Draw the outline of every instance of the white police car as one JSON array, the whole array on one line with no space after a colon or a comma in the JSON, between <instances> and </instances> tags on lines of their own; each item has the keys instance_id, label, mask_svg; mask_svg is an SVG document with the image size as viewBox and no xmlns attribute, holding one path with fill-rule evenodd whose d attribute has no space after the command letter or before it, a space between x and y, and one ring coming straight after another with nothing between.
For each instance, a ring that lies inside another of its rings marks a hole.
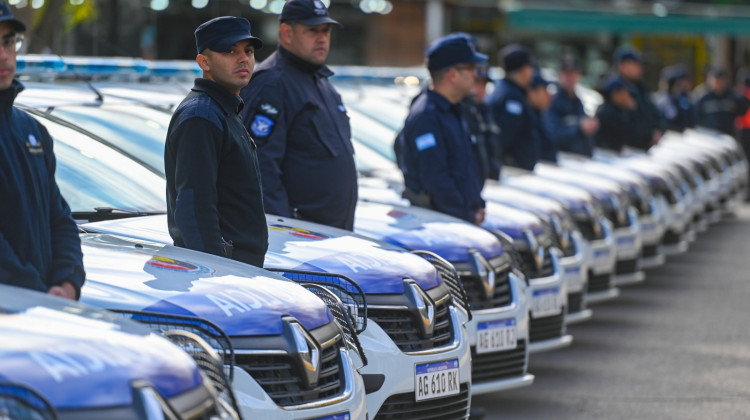
<instances>
[{"instance_id":1,"label":"white police car","mask_svg":"<svg viewBox=\"0 0 750 420\"><path fill-rule=\"evenodd\" d=\"M211 419L230 418L223 415L211 383L188 354L168 341L140 325L99 309L28 290L0 285L0 400L0 417L11 419L52 419L71 420L104 419L153 420L169 418L192 418Z\"/></svg>"}]
</instances>

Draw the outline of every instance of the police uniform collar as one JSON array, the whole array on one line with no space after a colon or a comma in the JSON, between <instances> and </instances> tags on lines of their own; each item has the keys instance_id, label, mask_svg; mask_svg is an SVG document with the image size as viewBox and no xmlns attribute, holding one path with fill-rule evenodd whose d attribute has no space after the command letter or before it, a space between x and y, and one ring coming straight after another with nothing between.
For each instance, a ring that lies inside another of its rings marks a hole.
<instances>
[{"instance_id":1,"label":"police uniform collar","mask_svg":"<svg viewBox=\"0 0 750 420\"><path fill-rule=\"evenodd\" d=\"M0 91L0 108L5 109L11 108L18 94L23 91L25 87L21 82L14 78L10 87L4 90Z\"/></svg>"},{"instance_id":2,"label":"police uniform collar","mask_svg":"<svg viewBox=\"0 0 750 420\"><path fill-rule=\"evenodd\" d=\"M192 89L194 91L205 93L218 103L227 114L238 114L244 106L243 100L238 96L232 94L212 80L204 78L197 78Z\"/></svg>"},{"instance_id":3,"label":"police uniform collar","mask_svg":"<svg viewBox=\"0 0 750 420\"><path fill-rule=\"evenodd\" d=\"M527 89L520 85L510 78L506 77L504 80L511 86L525 93L527 90Z\"/></svg>"},{"instance_id":4,"label":"police uniform collar","mask_svg":"<svg viewBox=\"0 0 750 420\"><path fill-rule=\"evenodd\" d=\"M288 50L279 45L278 49L281 56L302 72L310 74L315 74L320 77L331 77L334 73L325 65L317 65L306 61L300 58Z\"/></svg>"},{"instance_id":5,"label":"police uniform collar","mask_svg":"<svg viewBox=\"0 0 750 420\"><path fill-rule=\"evenodd\" d=\"M447 111L456 112L460 111L461 106L461 102L454 104L449 101L449 100L439 93L431 89L427 89L427 94L432 103L441 111Z\"/></svg>"}]
</instances>

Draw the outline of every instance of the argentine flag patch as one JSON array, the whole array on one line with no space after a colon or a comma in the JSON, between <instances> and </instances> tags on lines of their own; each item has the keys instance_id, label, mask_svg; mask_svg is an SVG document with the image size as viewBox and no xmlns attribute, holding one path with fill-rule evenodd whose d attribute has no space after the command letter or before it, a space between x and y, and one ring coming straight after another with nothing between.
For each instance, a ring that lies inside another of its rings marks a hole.
<instances>
[{"instance_id":1,"label":"argentine flag patch","mask_svg":"<svg viewBox=\"0 0 750 420\"><path fill-rule=\"evenodd\" d=\"M427 133L420 136L415 139L415 143L418 151L422 151L430 148L436 146L436 141L435 137L433 133Z\"/></svg>"}]
</instances>

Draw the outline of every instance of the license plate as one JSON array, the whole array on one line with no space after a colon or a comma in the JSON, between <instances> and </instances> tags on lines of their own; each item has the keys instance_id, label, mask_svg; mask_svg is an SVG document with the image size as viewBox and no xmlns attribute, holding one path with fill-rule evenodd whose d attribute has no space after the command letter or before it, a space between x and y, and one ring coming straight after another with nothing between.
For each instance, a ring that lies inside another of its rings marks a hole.
<instances>
[{"instance_id":1,"label":"license plate","mask_svg":"<svg viewBox=\"0 0 750 420\"><path fill-rule=\"evenodd\" d=\"M635 240L635 237L629 236L627 237L621 237L617 239L618 246L619 245L630 245L634 244Z\"/></svg>"},{"instance_id":2,"label":"license plate","mask_svg":"<svg viewBox=\"0 0 750 420\"><path fill-rule=\"evenodd\" d=\"M600 258L609 257L610 253L609 249L602 249L598 250L595 250L594 255L595 258Z\"/></svg>"},{"instance_id":3,"label":"license plate","mask_svg":"<svg viewBox=\"0 0 750 420\"><path fill-rule=\"evenodd\" d=\"M534 291L533 293L531 313L536 318L560 314L562 310L559 298L559 289L555 288L550 289L546 289Z\"/></svg>"},{"instance_id":4,"label":"license plate","mask_svg":"<svg viewBox=\"0 0 750 420\"><path fill-rule=\"evenodd\" d=\"M350 413L346 412L348 413L343 413L312 419L313 420L351 420L351 418Z\"/></svg>"},{"instance_id":5,"label":"license plate","mask_svg":"<svg viewBox=\"0 0 750 420\"><path fill-rule=\"evenodd\" d=\"M459 371L459 364L458 359L445 361L415 365L415 400L418 401L444 397L459 394L460 390Z\"/></svg>"},{"instance_id":6,"label":"license plate","mask_svg":"<svg viewBox=\"0 0 750 420\"><path fill-rule=\"evenodd\" d=\"M512 349L517 348L517 335L516 320L512 318L510 319L486 322L482 322L478 324L477 329L476 352L480 354Z\"/></svg>"}]
</instances>

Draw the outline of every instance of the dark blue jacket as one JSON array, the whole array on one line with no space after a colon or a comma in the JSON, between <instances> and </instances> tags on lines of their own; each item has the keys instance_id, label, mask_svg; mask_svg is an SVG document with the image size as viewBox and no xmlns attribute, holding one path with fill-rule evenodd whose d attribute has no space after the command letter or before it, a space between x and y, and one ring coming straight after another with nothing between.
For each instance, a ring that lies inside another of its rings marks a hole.
<instances>
[{"instance_id":1,"label":"dark blue jacket","mask_svg":"<svg viewBox=\"0 0 750 420\"><path fill-rule=\"evenodd\" d=\"M695 109L689 97L685 94L681 94L677 96L672 96L667 92L661 91L654 95L653 100L666 122L666 128L675 131L682 132L686 129L695 127L696 121Z\"/></svg>"},{"instance_id":2,"label":"dark blue jacket","mask_svg":"<svg viewBox=\"0 0 750 420\"><path fill-rule=\"evenodd\" d=\"M534 118L532 114L532 109L528 103L525 89L506 78L496 83L495 89L487 99L490 114L502 131L500 150L503 156L504 163L530 170L532 169L541 156L541 141L534 127Z\"/></svg>"},{"instance_id":3,"label":"dark blue jacket","mask_svg":"<svg viewBox=\"0 0 750 420\"><path fill-rule=\"evenodd\" d=\"M410 112L396 140L399 152L399 166L404 174L405 186L416 193L425 193L429 195L431 206L436 210L475 223L475 213L485 205L481 197L483 181L473 150L469 128L463 116L461 104L452 104L441 95L431 90L426 90L419 94L411 104Z\"/></svg>"},{"instance_id":4,"label":"dark blue jacket","mask_svg":"<svg viewBox=\"0 0 750 420\"><path fill-rule=\"evenodd\" d=\"M596 116L599 121L600 125L595 137L597 147L608 149L620 152L624 146L629 146L632 139L638 135L638 115L636 111L617 107L607 99L597 110Z\"/></svg>"},{"instance_id":5,"label":"dark blue jacket","mask_svg":"<svg viewBox=\"0 0 750 420\"><path fill-rule=\"evenodd\" d=\"M557 161L557 149L551 139L551 134L543 122L544 114L540 111L536 109L532 109L531 112L532 121L534 124L534 129L540 142L540 152L539 159L544 161L556 163Z\"/></svg>"},{"instance_id":6,"label":"dark blue jacket","mask_svg":"<svg viewBox=\"0 0 750 420\"><path fill-rule=\"evenodd\" d=\"M736 94L729 89L721 95L710 91L698 100L696 104L697 124L701 126L713 129L729 135L734 135L736 131L735 119L743 115L747 112L750 102L747 97Z\"/></svg>"},{"instance_id":7,"label":"dark blue jacket","mask_svg":"<svg viewBox=\"0 0 750 420\"><path fill-rule=\"evenodd\" d=\"M501 156L498 150L500 131L496 124L488 117L486 104L476 102L473 96L468 96L462 103L464 117L467 122L471 135L476 158L479 165L480 171L484 179L488 179L499 180L501 165Z\"/></svg>"},{"instance_id":8,"label":"dark blue jacket","mask_svg":"<svg viewBox=\"0 0 750 420\"><path fill-rule=\"evenodd\" d=\"M14 81L10 88L0 92L0 283L8 284L46 292L50 287L69 282L74 286L79 296L85 278L79 234L68 205L61 195L55 180L56 159L53 153L53 142L46 129L25 112L13 107L14 99L23 88L20 82Z\"/></svg>"},{"instance_id":9,"label":"dark blue jacket","mask_svg":"<svg viewBox=\"0 0 750 420\"><path fill-rule=\"evenodd\" d=\"M196 79L194 87L176 110L170 122L165 148L165 171L167 182L167 203L169 231L175 245L222 256L229 256L224 249L224 241L233 243L231 258L262 268L268 244L268 233L264 210L256 148L237 113L242 109L242 100L209 79Z\"/></svg>"},{"instance_id":10,"label":"dark blue jacket","mask_svg":"<svg viewBox=\"0 0 750 420\"><path fill-rule=\"evenodd\" d=\"M315 66L302 60L281 47L258 66L249 85L240 93L247 105L242 115L245 124L259 145L258 154L260 161L266 212L283 216L291 216L336 227L352 230L357 199L357 174L354 162L348 115L339 95L327 79L334 74L325 66Z\"/></svg>"},{"instance_id":11,"label":"dark blue jacket","mask_svg":"<svg viewBox=\"0 0 750 420\"><path fill-rule=\"evenodd\" d=\"M582 101L576 96L570 96L563 89L559 89L556 95L553 97L551 105L545 114L543 120L553 146L558 150L588 156L592 156L594 144L594 140L592 136L587 136L582 133L580 129L580 122L582 118L586 117Z\"/></svg>"}]
</instances>

